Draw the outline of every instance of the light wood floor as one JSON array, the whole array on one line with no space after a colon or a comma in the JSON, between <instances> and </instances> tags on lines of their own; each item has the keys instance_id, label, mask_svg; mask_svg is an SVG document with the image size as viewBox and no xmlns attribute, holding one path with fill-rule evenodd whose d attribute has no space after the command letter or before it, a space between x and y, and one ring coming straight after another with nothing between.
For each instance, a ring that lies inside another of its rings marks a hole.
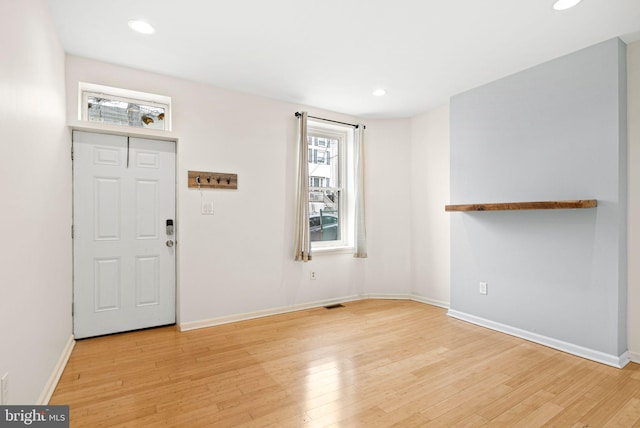
<instances>
[{"instance_id":1,"label":"light wood floor","mask_svg":"<svg viewBox=\"0 0 640 428\"><path fill-rule=\"evenodd\" d=\"M524 427L547 426L584 428L640 426L640 365L631 363L622 371L447 317L444 309L409 301L367 300L347 303L344 308L328 309L321 308L181 333L170 327L78 341L50 404L70 404L72 427L171 426L190 427L447 427L457 426Z\"/></svg>"}]
</instances>

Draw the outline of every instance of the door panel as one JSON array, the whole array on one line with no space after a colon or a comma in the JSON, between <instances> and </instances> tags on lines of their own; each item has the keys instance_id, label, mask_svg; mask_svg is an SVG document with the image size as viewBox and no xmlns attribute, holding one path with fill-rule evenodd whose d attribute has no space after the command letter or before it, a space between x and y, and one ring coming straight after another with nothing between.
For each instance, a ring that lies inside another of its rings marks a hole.
<instances>
[{"instance_id":1,"label":"door panel","mask_svg":"<svg viewBox=\"0 0 640 428\"><path fill-rule=\"evenodd\" d=\"M156 305L159 304L159 266L160 268L159 257L155 256L147 256L143 257L136 257L136 306Z\"/></svg>"},{"instance_id":2,"label":"door panel","mask_svg":"<svg viewBox=\"0 0 640 428\"><path fill-rule=\"evenodd\" d=\"M111 310L116 310L120 309L120 304L121 274L121 265L119 257L112 259L98 259L94 260L94 278L95 308L96 312Z\"/></svg>"},{"instance_id":3,"label":"door panel","mask_svg":"<svg viewBox=\"0 0 640 428\"><path fill-rule=\"evenodd\" d=\"M120 202L122 198L121 191L122 184L119 178L114 177L106 178L94 177L94 229L96 241L107 240L120 240L120 226L121 222L120 213Z\"/></svg>"},{"instance_id":4,"label":"door panel","mask_svg":"<svg viewBox=\"0 0 640 428\"><path fill-rule=\"evenodd\" d=\"M159 239L159 228L158 209L148 209L151 207L156 207L160 204L158 203L159 193L159 185L158 181L144 180L136 180L135 205L135 227L137 239Z\"/></svg>"},{"instance_id":5,"label":"door panel","mask_svg":"<svg viewBox=\"0 0 640 428\"><path fill-rule=\"evenodd\" d=\"M166 240L175 240L174 235L167 235L166 220L175 218L175 143L131 138L127 149L127 137L74 131L74 154L74 336L80 338L175 323L175 247L167 247Z\"/></svg>"}]
</instances>

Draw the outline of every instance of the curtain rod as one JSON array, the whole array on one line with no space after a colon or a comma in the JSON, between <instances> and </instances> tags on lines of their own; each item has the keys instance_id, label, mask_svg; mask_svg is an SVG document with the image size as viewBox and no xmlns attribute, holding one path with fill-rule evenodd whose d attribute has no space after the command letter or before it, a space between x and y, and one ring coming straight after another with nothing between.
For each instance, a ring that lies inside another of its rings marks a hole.
<instances>
[{"instance_id":1,"label":"curtain rod","mask_svg":"<svg viewBox=\"0 0 640 428\"><path fill-rule=\"evenodd\" d=\"M309 115L306 117L310 118L329 122L345 125L354 127L357 129L360 125L356 124L352 124L344 122L327 119ZM302 114L299 112L295 112L295 116L299 118ZM366 125L362 125L363 129L366 129Z\"/></svg>"}]
</instances>

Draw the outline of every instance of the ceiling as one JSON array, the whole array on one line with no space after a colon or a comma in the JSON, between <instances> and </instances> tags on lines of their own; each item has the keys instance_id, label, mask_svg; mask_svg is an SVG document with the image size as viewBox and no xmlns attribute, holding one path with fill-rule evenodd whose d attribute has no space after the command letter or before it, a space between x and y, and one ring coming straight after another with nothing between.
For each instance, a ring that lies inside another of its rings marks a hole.
<instances>
[{"instance_id":1,"label":"ceiling","mask_svg":"<svg viewBox=\"0 0 640 428\"><path fill-rule=\"evenodd\" d=\"M554 0L306 0L152 0L47 0L64 49L68 53L285 101L321 108L365 118L389 118L410 117L446 103L450 96L563 55L617 36L629 43L640 39L640 0L585 0L573 9L557 12L552 7ZM155 34L146 36L135 33L126 25L130 19L145 19L157 29ZM387 89L387 96L375 97L370 93L377 88Z\"/></svg>"}]
</instances>

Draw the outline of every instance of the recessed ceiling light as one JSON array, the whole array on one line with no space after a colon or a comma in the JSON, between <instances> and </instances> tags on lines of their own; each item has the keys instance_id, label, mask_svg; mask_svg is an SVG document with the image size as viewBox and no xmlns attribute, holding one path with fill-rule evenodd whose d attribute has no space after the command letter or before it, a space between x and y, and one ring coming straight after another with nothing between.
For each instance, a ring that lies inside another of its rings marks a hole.
<instances>
[{"instance_id":1,"label":"recessed ceiling light","mask_svg":"<svg viewBox=\"0 0 640 428\"><path fill-rule=\"evenodd\" d=\"M553 6L554 9L558 11L565 10L573 7L577 5L582 0L557 0L555 4Z\"/></svg>"},{"instance_id":2,"label":"recessed ceiling light","mask_svg":"<svg viewBox=\"0 0 640 428\"><path fill-rule=\"evenodd\" d=\"M372 92L373 97L374 96L378 96L376 97L383 96L386 94L386 90L382 89L377 89Z\"/></svg>"},{"instance_id":3,"label":"recessed ceiling light","mask_svg":"<svg viewBox=\"0 0 640 428\"><path fill-rule=\"evenodd\" d=\"M152 34L155 32L155 28L145 21L141 20L130 20L128 23L129 27L133 30L139 33L144 34Z\"/></svg>"}]
</instances>

